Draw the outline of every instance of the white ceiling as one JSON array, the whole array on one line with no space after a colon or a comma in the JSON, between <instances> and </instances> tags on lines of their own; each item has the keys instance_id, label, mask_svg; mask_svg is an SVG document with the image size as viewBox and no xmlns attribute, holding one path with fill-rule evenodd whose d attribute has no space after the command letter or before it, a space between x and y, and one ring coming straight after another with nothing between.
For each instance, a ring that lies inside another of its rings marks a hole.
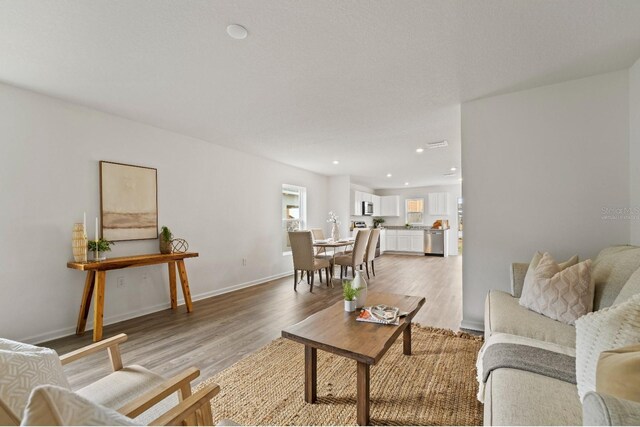
<instances>
[{"instance_id":1,"label":"white ceiling","mask_svg":"<svg viewBox=\"0 0 640 427\"><path fill-rule=\"evenodd\" d=\"M626 68L640 56L640 0L485 0L329 0L121 0L0 0L0 80L156 126L329 175L351 174L356 182L376 188L440 184L457 182L457 177L442 177L451 166L460 166L460 103L471 99ZM224 30L229 23L243 24L250 35L246 40L231 40ZM446 138L451 147L416 155L416 146Z\"/></svg>"}]
</instances>

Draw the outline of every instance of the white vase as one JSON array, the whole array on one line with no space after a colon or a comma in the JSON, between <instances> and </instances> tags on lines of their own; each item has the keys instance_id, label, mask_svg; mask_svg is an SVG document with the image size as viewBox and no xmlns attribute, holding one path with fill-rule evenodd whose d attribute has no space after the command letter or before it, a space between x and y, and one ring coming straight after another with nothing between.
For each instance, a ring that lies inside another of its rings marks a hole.
<instances>
[{"instance_id":1,"label":"white vase","mask_svg":"<svg viewBox=\"0 0 640 427\"><path fill-rule=\"evenodd\" d=\"M332 227L331 236L332 237L333 241L337 241L341 238L340 237L339 227L337 223L334 223Z\"/></svg>"},{"instance_id":2,"label":"white vase","mask_svg":"<svg viewBox=\"0 0 640 427\"><path fill-rule=\"evenodd\" d=\"M344 308L346 312L354 312L356 309L356 300L349 301L345 300L344 301Z\"/></svg>"},{"instance_id":3,"label":"white vase","mask_svg":"<svg viewBox=\"0 0 640 427\"><path fill-rule=\"evenodd\" d=\"M356 299L356 307L359 308L366 306L367 294L367 283L362 271L356 270L355 275L351 285L355 289L362 288L358 295Z\"/></svg>"}]
</instances>

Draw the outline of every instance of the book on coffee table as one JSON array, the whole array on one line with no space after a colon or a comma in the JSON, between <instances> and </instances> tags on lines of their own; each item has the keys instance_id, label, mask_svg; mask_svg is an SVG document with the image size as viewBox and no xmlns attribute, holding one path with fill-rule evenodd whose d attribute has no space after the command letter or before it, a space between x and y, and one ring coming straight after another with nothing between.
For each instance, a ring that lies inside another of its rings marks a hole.
<instances>
[{"instance_id":1,"label":"book on coffee table","mask_svg":"<svg viewBox=\"0 0 640 427\"><path fill-rule=\"evenodd\" d=\"M364 307L356 319L357 321L375 323L390 325L399 325L400 313L399 308L383 305L376 305L378 306Z\"/></svg>"}]
</instances>

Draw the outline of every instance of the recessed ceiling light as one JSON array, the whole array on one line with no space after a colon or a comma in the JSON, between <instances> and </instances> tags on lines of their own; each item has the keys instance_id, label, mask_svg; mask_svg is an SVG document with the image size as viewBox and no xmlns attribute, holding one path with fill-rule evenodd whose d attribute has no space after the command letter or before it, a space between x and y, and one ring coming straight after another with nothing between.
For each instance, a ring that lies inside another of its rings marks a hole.
<instances>
[{"instance_id":1,"label":"recessed ceiling light","mask_svg":"<svg viewBox=\"0 0 640 427\"><path fill-rule=\"evenodd\" d=\"M248 32L245 27L242 26L237 24L232 24L228 26L226 30L229 36L235 39L239 39L239 40L247 38Z\"/></svg>"},{"instance_id":2,"label":"recessed ceiling light","mask_svg":"<svg viewBox=\"0 0 640 427\"><path fill-rule=\"evenodd\" d=\"M407 186L409 185L409 182L405 182L404 185Z\"/></svg>"},{"instance_id":3,"label":"recessed ceiling light","mask_svg":"<svg viewBox=\"0 0 640 427\"><path fill-rule=\"evenodd\" d=\"M424 152L424 148L417 148L416 151L417 153L421 153Z\"/></svg>"},{"instance_id":4,"label":"recessed ceiling light","mask_svg":"<svg viewBox=\"0 0 640 427\"><path fill-rule=\"evenodd\" d=\"M393 174L389 173L386 175L388 178L392 177L392 175Z\"/></svg>"},{"instance_id":5,"label":"recessed ceiling light","mask_svg":"<svg viewBox=\"0 0 640 427\"><path fill-rule=\"evenodd\" d=\"M463 178L459 178L459 182L462 182L463 180Z\"/></svg>"},{"instance_id":6,"label":"recessed ceiling light","mask_svg":"<svg viewBox=\"0 0 640 427\"><path fill-rule=\"evenodd\" d=\"M339 163L339 161L338 160L334 160L332 163L335 165L338 165Z\"/></svg>"},{"instance_id":7,"label":"recessed ceiling light","mask_svg":"<svg viewBox=\"0 0 640 427\"><path fill-rule=\"evenodd\" d=\"M455 171L458 169L455 167L451 167L450 169L451 171Z\"/></svg>"},{"instance_id":8,"label":"recessed ceiling light","mask_svg":"<svg viewBox=\"0 0 640 427\"><path fill-rule=\"evenodd\" d=\"M448 146L448 141L446 140L441 140L443 141L431 142L427 144L428 148L432 149L437 148L443 148Z\"/></svg>"}]
</instances>

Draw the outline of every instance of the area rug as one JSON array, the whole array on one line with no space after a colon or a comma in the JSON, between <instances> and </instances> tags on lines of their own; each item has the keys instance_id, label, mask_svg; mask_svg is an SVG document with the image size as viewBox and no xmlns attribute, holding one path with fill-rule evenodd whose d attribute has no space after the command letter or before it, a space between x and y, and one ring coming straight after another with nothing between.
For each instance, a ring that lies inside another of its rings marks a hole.
<instances>
[{"instance_id":1,"label":"area rug","mask_svg":"<svg viewBox=\"0 0 640 427\"><path fill-rule=\"evenodd\" d=\"M356 361L318 350L317 404L304 403L304 346L286 339L279 338L203 383L218 383L222 392L212 400L213 420L230 419L243 425L356 425ZM482 425L482 406L476 399L478 388L475 376L475 359L482 344L482 338L452 331L414 326L412 330L412 356L402 355L402 339L397 340L378 364L371 367L371 424L376 425Z\"/></svg>"}]
</instances>

